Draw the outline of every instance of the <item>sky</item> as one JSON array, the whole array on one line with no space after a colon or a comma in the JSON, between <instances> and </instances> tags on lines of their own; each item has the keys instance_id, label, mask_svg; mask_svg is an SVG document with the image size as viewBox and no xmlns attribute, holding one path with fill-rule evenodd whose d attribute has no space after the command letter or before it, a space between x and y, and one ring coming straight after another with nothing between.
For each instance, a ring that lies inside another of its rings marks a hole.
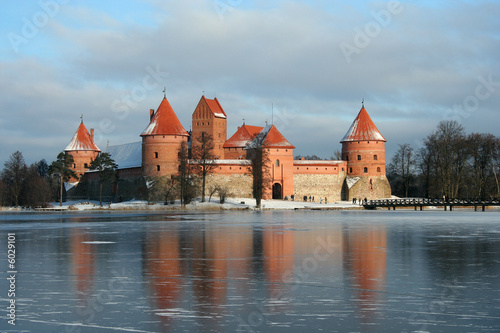
<instances>
[{"instance_id":1,"label":"sky","mask_svg":"<svg viewBox=\"0 0 500 333\"><path fill-rule=\"evenodd\" d=\"M228 139L242 123L261 126L272 122L296 148L295 155L316 155L329 159L341 146L339 142L360 110L362 103L387 141L387 160L391 158L399 144L410 143L414 149L420 148L423 139L432 132L441 120L456 120L470 133L491 133L500 137L500 114L497 109L500 89L500 1L371 1L175 0L108 0L42 0L38 1L3 1L0 25L0 165L19 149L28 164L44 159L50 163L67 146L77 129L82 116L87 129L94 128L96 144L104 151L106 146L140 141L140 135L149 123L149 110L158 107L165 93L183 126L189 131L192 114L202 95L219 100L228 117Z\"/></svg>"}]
</instances>

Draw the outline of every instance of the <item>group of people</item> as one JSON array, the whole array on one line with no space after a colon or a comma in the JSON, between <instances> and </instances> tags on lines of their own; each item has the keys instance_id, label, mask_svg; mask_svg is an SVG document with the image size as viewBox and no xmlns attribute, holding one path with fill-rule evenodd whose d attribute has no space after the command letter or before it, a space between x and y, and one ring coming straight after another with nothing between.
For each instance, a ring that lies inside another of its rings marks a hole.
<instances>
[{"instance_id":1,"label":"group of people","mask_svg":"<svg viewBox=\"0 0 500 333\"><path fill-rule=\"evenodd\" d=\"M303 197L303 201L306 202L315 202L315 198L314 196L310 196L304 195ZM291 195L290 197L292 201L295 201L295 195ZM323 203L323 199L321 196L320 200L320 204L322 204ZM324 198L324 202L326 205L327 203L327 197Z\"/></svg>"},{"instance_id":2,"label":"group of people","mask_svg":"<svg viewBox=\"0 0 500 333\"><path fill-rule=\"evenodd\" d=\"M367 204L367 200L368 201L366 197L364 199L358 198L360 199L354 198L352 200L353 204L356 204L357 201L359 204L360 205Z\"/></svg>"}]
</instances>

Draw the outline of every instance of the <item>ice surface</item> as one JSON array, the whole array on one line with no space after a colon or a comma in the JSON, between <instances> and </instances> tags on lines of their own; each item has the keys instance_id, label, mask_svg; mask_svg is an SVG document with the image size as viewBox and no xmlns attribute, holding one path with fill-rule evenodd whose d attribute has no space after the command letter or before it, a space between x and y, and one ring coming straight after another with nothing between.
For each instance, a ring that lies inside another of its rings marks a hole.
<instances>
[{"instance_id":1,"label":"ice surface","mask_svg":"<svg viewBox=\"0 0 500 333\"><path fill-rule=\"evenodd\" d=\"M305 331L350 332L494 332L500 330L500 284L500 237L498 226L498 211L483 212L405 211L167 211L137 211L79 211L48 213L0 213L0 229L4 234L15 233L17 249L16 275L17 332L65 332L77 328L82 332L245 332L301 332ZM7 279L1 278L0 290L8 291ZM6 248L7 238L0 238L0 248ZM10 327L3 321L0 328L7 331Z\"/></svg>"}]
</instances>

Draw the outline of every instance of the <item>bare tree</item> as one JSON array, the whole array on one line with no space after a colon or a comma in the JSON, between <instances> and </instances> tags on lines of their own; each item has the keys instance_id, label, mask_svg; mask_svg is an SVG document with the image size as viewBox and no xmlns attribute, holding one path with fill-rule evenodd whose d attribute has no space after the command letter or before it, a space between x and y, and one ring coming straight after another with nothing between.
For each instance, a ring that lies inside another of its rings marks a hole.
<instances>
[{"instance_id":1,"label":"bare tree","mask_svg":"<svg viewBox=\"0 0 500 333\"><path fill-rule=\"evenodd\" d=\"M470 169L472 189L475 196L483 199L487 197L487 195L494 193L495 189L492 188L493 180L496 180L494 168L498 156L497 145L497 138L491 134L481 134L473 133L468 136L468 147L472 165Z\"/></svg>"},{"instance_id":2,"label":"bare tree","mask_svg":"<svg viewBox=\"0 0 500 333\"><path fill-rule=\"evenodd\" d=\"M263 143L265 139L265 135L263 133L259 133L255 139L251 143L247 148L247 157L251 162L251 166L253 181L253 194L256 201L256 207L260 209L264 190L270 185L270 179L269 168L270 162L267 151L263 147Z\"/></svg>"},{"instance_id":3,"label":"bare tree","mask_svg":"<svg viewBox=\"0 0 500 333\"><path fill-rule=\"evenodd\" d=\"M412 183L415 177L415 168L416 164L413 149L409 144L399 144L399 149L393 157L390 164L388 169L391 180L391 185L394 181L394 183L398 183L402 185L402 192L406 198L408 196L409 190Z\"/></svg>"},{"instance_id":4,"label":"bare tree","mask_svg":"<svg viewBox=\"0 0 500 333\"><path fill-rule=\"evenodd\" d=\"M192 158L194 163L193 164L194 172L201 177L202 183L202 202L205 202L206 179L207 175L211 173L216 166L214 162L215 156L213 152L214 150L214 144L212 136L202 131L202 135L197 137L193 143L191 151Z\"/></svg>"},{"instance_id":5,"label":"bare tree","mask_svg":"<svg viewBox=\"0 0 500 333\"><path fill-rule=\"evenodd\" d=\"M187 142L182 142L179 148L178 152L178 156L179 164L178 173L175 177L176 182L179 187L179 191L180 195L181 205L184 206L192 201L192 199L196 197L196 179L192 173L191 166L189 159L189 154Z\"/></svg>"}]
</instances>

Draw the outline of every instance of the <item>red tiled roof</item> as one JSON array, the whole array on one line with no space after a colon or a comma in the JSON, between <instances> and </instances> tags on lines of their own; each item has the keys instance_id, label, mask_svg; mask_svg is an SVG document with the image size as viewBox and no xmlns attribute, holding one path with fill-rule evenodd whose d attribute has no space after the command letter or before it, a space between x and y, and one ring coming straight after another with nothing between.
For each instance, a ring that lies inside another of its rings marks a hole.
<instances>
[{"instance_id":1,"label":"red tiled roof","mask_svg":"<svg viewBox=\"0 0 500 333\"><path fill-rule=\"evenodd\" d=\"M150 122L148 126L143 132L140 136L157 135L174 135L189 136L188 132L184 128L181 124L174 111L170 104L165 97L160 104L156 112Z\"/></svg>"},{"instance_id":2,"label":"red tiled roof","mask_svg":"<svg viewBox=\"0 0 500 333\"><path fill-rule=\"evenodd\" d=\"M386 141L368 114L365 108L363 106L359 113L349 129L345 135L340 142L355 141Z\"/></svg>"},{"instance_id":3,"label":"red tiled roof","mask_svg":"<svg viewBox=\"0 0 500 333\"><path fill-rule=\"evenodd\" d=\"M267 125L259 134L260 138L253 140L249 147L250 148L254 148L260 145L265 148L289 148L294 149L295 147L290 143L286 139L278 130L274 125Z\"/></svg>"},{"instance_id":4,"label":"red tiled roof","mask_svg":"<svg viewBox=\"0 0 500 333\"><path fill-rule=\"evenodd\" d=\"M264 127L245 125L239 127L235 134L223 144L223 148L243 148L256 137L256 135L262 131Z\"/></svg>"},{"instance_id":5,"label":"red tiled roof","mask_svg":"<svg viewBox=\"0 0 500 333\"><path fill-rule=\"evenodd\" d=\"M274 125L271 125L271 126L268 132L264 141L263 147L270 148L290 148L294 149L295 147L289 142L286 139L278 130Z\"/></svg>"},{"instance_id":6,"label":"red tiled roof","mask_svg":"<svg viewBox=\"0 0 500 333\"><path fill-rule=\"evenodd\" d=\"M78 150L93 151L99 151L101 150L97 147L87 129L82 121L79 126L75 134L72 139L68 145L63 151L74 151Z\"/></svg>"},{"instance_id":7,"label":"red tiled roof","mask_svg":"<svg viewBox=\"0 0 500 333\"><path fill-rule=\"evenodd\" d=\"M215 117L220 118L227 118L227 117L222 107L217 99L218 98L210 99L204 97L206 96L202 96L203 100L204 98L209 108L214 115Z\"/></svg>"}]
</instances>

